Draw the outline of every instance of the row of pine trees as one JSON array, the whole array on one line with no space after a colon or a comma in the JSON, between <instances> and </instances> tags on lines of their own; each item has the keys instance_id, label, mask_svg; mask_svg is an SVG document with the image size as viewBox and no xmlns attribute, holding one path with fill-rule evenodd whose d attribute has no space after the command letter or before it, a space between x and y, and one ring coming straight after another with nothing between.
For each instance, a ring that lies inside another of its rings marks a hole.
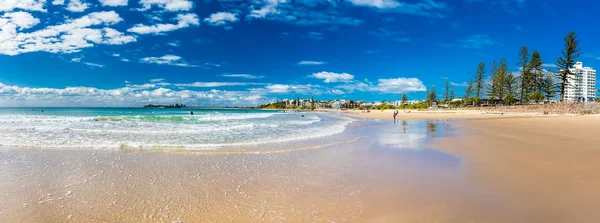
<instances>
[{"instance_id":1,"label":"row of pine trees","mask_svg":"<svg viewBox=\"0 0 600 223\"><path fill-rule=\"evenodd\" d=\"M556 62L556 71L548 70L544 69L544 63L539 51L535 50L530 54L530 50L524 45L520 50L517 64L520 72L512 72L508 67L507 61L503 58L498 62L495 61L490 64L489 74L486 78L486 67L484 62L479 62L474 78L470 79L463 95L463 102L466 104L480 104L482 98L492 99L504 104L513 104L520 100L522 104L531 103L548 102L554 97L559 96L562 103L565 92L565 88L569 85L568 80L575 75L569 68L572 68L580 54L579 52L577 35L572 31L564 37L564 49L561 55ZM446 103L454 99L454 90L450 84L448 78L446 80L442 102ZM427 91L427 100L430 104L434 101L438 101L434 85ZM407 100L406 94L402 95L402 102Z\"/></svg>"}]
</instances>

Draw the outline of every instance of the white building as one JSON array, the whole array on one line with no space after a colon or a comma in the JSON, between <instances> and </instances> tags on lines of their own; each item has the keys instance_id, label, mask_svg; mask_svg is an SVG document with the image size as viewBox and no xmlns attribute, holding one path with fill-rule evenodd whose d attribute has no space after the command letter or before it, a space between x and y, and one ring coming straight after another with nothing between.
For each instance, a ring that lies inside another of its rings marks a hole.
<instances>
[{"instance_id":1,"label":"white building","mask_svg":"<svg viewBox=\"0 0 600 223\"><path fill-rule=\"evenodd\" d=\"M596 95L596 70L589 67L583 67L582 62L576 62L574 66L569 70L576 75L572 75L568 80L569 84L565 86L565 90L564 101L569 102L594 102Z\"/></svg>"}]
</instances>

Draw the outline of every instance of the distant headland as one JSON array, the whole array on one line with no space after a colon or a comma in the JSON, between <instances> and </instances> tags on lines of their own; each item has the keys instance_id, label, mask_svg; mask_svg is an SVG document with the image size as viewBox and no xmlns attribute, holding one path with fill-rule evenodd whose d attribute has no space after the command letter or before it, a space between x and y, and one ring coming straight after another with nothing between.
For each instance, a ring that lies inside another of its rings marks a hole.
<instances>
[{"instance_id":1,"label":"distant headland","mask_svg":"<svg viewBox=\"0 0 600 223\"><path fill-rule=\"evenodd\" d=\"M142 107L147 108L183 108L188 107L184 104L180 104L168 105L157 105L149 104Z\"/></svg>"}]
</instances>

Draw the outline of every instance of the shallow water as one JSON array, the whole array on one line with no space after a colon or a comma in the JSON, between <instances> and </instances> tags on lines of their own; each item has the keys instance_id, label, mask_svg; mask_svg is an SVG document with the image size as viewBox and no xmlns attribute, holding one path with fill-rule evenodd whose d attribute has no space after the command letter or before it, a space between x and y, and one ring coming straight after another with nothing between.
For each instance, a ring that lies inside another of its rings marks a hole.
<instances>
[{"instance_id":1,"label":"shallow water","mask_svg":"<svg viewBox=\"0 0 600 223\"><path fill-rule=\"evenodd\" d=\"M114 149L125 148L148 149L213 150L236 146L248 146L290 142L325 137L343 132L350 119L321 113L307 113L253 110L209 109L194 110L174 109L114 108L51 108L43 111L39 108L0 108L0 147L6 147L76 149L84 148L97 149ZM189 115L192 110L195 115Z\"/></svg>"},{"instance_id":2,"label":"shallow water","mask_svg":"<svg viewBox=\"0 0 600 223\"><path fill-rule=\"evenodd\" d=\"M178 153L119 150L96 150L0 149L0 195L0 222L104 222L380 222L479 222L472 219L506 219L511 210L509 205L496 194L471 182L467 176L468 170L459 157L426 148L427 143L438 137L451 137L455 131L447 121L401 121L395 125L388 121L359 120L349 125L344 132L329 139L360 139L343 143L279 153L265 153L234 155L221 155L199 152ZM289 143L288 148L302 146L305 142Z\"/></svg>"}]
</instances>

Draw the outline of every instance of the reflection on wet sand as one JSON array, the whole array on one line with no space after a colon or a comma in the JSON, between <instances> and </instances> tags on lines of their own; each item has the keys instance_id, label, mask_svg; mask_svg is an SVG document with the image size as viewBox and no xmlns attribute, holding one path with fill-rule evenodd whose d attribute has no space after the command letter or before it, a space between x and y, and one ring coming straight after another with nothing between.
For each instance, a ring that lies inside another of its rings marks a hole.
<instances>
[{"instance_id":1,"label":"reflection on wet sand","mask_svg":"<svg viewBox=\"0 0 600 223\"><path fill-rule=\"evenodd\" d=\"M361 121L346 129L345 138L361 137L359 140L307 150L290 151L285 153L194 156L164 153L140 153L127 151L51 150L0 149L0 191L4 197L0 201L0 222L7 222L180 222L396 222L400 221L427 222L463 222L474 219L485 220L489 218L505 220L510 209L496 194L468 181L461 160L457 157L425 148L425 144L434 137L443 137L449 134L448 122L440 121L402 121L402 128L381 121L367 122Z\"/></svg>"}]
</instances>

